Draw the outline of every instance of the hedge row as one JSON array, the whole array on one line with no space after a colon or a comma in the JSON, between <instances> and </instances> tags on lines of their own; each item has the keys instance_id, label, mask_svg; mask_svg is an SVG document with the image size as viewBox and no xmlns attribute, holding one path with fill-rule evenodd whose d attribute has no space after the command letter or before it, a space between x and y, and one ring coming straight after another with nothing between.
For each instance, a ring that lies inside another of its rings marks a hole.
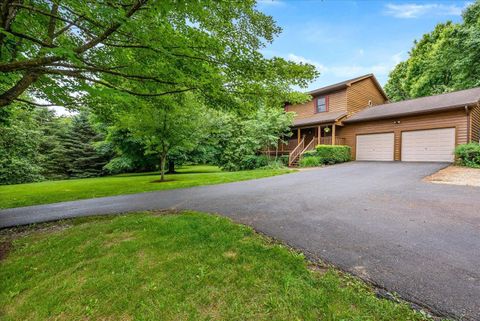
<instances>
[{"instance_id":1,"label":"hedge row","mask_svg":"<svg viewBox=\"0 0 480 321\"><path fill-rule=\"evenodd\" d=\"M304 153L302 158L300 161L300 167L310 167L324 165L329 165L333 164L346 162L351 160L351 149L349 146L341 145L317 145L315 150Z\"/></svg>"}]
</instances>

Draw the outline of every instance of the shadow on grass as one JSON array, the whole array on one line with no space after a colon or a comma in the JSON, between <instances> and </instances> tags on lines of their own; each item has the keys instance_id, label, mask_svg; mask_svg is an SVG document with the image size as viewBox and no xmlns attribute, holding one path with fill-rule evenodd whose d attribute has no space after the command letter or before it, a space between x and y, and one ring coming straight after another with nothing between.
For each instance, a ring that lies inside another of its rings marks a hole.
<instances>
[{"instance_id":1,"label":"shadow on grass","mask_svg":"<svg viewBox=\"0 0 480 321\"><path fill-rule=\"evenodd\" d=\"M176 181L175 179L166 179L162 181L163 180L158 179L158 180L151 181L150 183L166 183Z\"/></svg>"},{"instance_id":2,"label":"shadow on grass","mask_svg":"<svg viewBox=\"0 0 480 321\"><path fill-rule=\"evenodd\" d=\"M166 173L166 175L172 175L193 174L207 174L220 173L225 172L216 168L200 170L196 169L191 169L187 167L185 168L180 167L173 173ZM118 178L127 177L132 177L153 176L160 176L160 172L156 171L157 172L147 172L131 173L127 173L119 174L111 176L109 177L120 177Z\"/></svg>"}]
</instances>

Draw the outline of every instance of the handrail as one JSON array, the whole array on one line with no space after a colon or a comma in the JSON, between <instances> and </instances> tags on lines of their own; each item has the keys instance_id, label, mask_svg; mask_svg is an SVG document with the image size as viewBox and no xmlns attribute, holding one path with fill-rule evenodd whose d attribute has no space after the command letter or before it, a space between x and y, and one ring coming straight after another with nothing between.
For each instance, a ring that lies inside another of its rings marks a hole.
<instances>
[{"instance_id":1,"label":"handrail","mask_svg":"<svg viewBox=\"0 0 480 321\"><path fill-rule=\"evenodd\" d=\"M300 154L301 155L303 155L307 150L311 150L310 149L316 140L318 140L315 136L307 145Z\"/></svg>"},{"instance_id":2,"label":"handrail","mask_svg":"<svg viewBox=\"0 0 480 321\"><path fill-rule=\"evenodd\" d=\"M290 167L292 163L298 156L302 151L303 151L305 138L304 136L298 145L295 148L289 155L289 161L288 163Z\"/></svg>"}]
</instances>

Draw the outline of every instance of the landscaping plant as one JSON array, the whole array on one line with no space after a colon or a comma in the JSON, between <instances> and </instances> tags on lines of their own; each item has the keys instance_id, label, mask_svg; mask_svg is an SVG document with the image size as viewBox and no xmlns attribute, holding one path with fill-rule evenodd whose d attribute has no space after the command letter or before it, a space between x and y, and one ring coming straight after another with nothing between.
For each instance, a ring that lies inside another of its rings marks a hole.
<instances>
[{"instance_id":1,"label":"landscaping plant","mask_svg":"<svg viewBox=\"0 0 480 321\"><path fill-rule=\"evenodd\" d=\"M458 164L464 166L476 168L480 168L480 143L469 143L467 144L463 144L456 147L455 152L457 159Z\"/></svg>"},{"instance_id":2,"label":"landscaping plant","mask_svg":"<svg viewBox=\"0 0 480 321\"><path fill-rule=\"evenodd\" d=\"M305 152L302 156L302 158L299 163L301 167L313 167L323 165L329 165L346 162L351 160L351 150L349 146L341 145L317 145L315 150Z\"/></svg>"}]
</instances>

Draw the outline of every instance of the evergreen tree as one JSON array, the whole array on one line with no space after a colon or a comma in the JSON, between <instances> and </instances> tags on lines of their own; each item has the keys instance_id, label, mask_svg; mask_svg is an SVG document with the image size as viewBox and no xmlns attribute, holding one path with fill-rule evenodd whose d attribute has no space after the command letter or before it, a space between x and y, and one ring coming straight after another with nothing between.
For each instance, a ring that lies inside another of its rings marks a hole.
<instances>
[{"instance_id":1,"label":"evergreen tree","mask_svg":"<svg viewBox=\"0 0 480 321\"><path fill-rule=\"evenodd\" d=\"M39 129L42 133L42 138L39 144L39 149L42 159L42 174L49 179L63 179L68 178L68 167L65 155L66 151L63 142L67 135L70 119L66 117L56 117L54 111L46 109L39 109L36 115L36 117Z\"/></svg>"},{"instance_id":2,"label":"evergreen tree","mask_svg":"<svg viewBox=\"0 0 480 321\"><path fill-rule=\"evenodd\" d=\"M65 150L65 161L67 165L67 172L69 176L78 178L99 176L104 174L103 168L109 160L110 155L106 155L98 151L95 146L97 142L101 141L103 137L94 130L90 123L86 112L81 112L80 114L73 117L66 136L63 142L63 147Z\"/></svg>"}]
</instances>

